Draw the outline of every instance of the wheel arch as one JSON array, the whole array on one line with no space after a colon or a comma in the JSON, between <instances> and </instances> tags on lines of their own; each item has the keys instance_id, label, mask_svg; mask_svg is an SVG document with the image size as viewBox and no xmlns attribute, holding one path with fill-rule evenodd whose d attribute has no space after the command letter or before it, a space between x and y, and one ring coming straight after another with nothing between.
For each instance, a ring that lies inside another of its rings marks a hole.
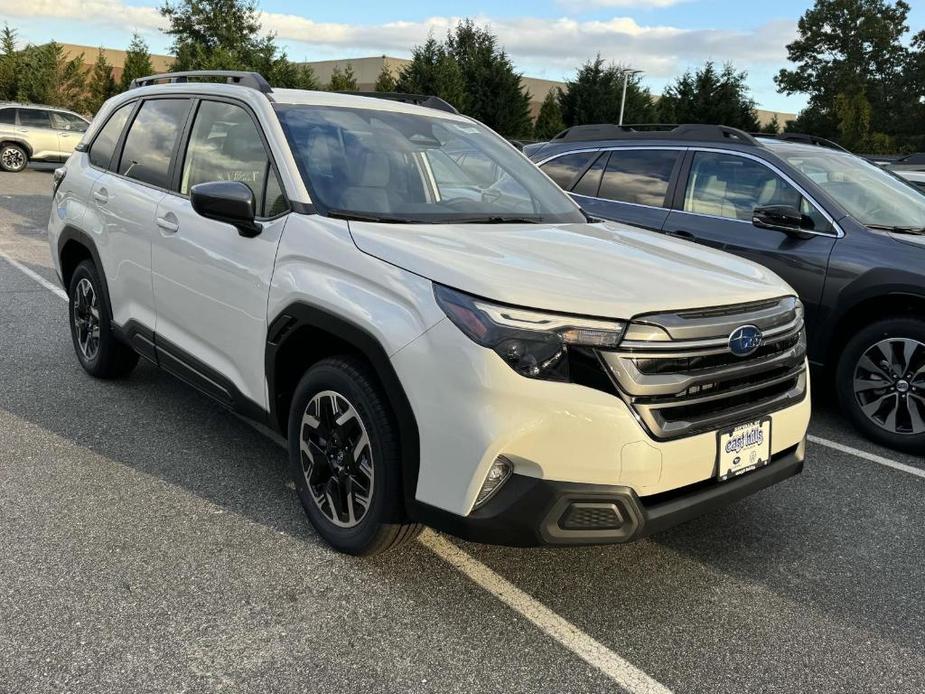
<instances>
[{"instance_id":1,"label":"wheel arch","mask_svg":"<svg viewBox=\"0 0 925 694\"><path fill-rule=\"evenodd\" d=\"M58 237L58 257L62 283L66 292L69 292L71 277L78 264L87 259L91 260L95 265L102 282L102 289L105 295L106 304L109 308L109 318L112 319L108 283L98 250L94 241L86 232L71 226L66 226Z\"/></svg>"},{"instance_id":2,"label":"wheel arch","mask_svg":"<svg viewBox=\"0 0 925 694\"><path fill-rule=\"evenodd\" d=\"M420 444L417 424L410 402L385 350L377 338L364 328L326 310L298 301L286 307L270 323L267 335L265 365L270 413L270 421L283 435L287 435L289 409L294 389L306 369L321 359L340 354L350 354L361 358L370 364L386 396L398 426L401 450L402 484L406 508L410 510L414 504L418 477Z\"/></svg>"},{"instance_id":3,"label":"wheel arch","mask_svg":"<svg viewBox=\"0 0 925 694\"><path fill-rule=\"evenodd\" d=\"M825 351L827 362L833 369L837 366L841 351L851 336L866 325L885 318L911 316L925 320L925 294L910 288L863 297L848 306L838 317L834 323Z\"/></svg>"},{"instance_id":4,"label":"wheel arch","mask_svg":"<svg viewBox=\"0 0 925 694\"><path fill-rule=\"evenodd\" d=\"M24 149L29 159L31 159L33 155L33 150L27 141L12 137L4 137L0 139L0 147L7 144L14 144Z\"/></svg>"}]
</instances>

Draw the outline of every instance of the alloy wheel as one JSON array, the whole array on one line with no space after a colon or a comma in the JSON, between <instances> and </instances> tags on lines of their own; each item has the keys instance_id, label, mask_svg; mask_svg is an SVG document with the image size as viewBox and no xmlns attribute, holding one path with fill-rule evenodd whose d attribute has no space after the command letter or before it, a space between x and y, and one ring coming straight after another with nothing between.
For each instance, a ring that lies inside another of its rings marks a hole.
<instances>
[{"instance_id":1,"label":"alloy wheel","mask_svg":"<svg viewBox=\"0 0 925 694\"><path fill-rule=\"evenodd\" d=\"M303 413L300 440L302 470L312 499L324 516L336 526L346 528L354 527L361 522L369 510L375 483L372 453L367 429L355 407L342 394L329 390L318 393L311 399Z\"/></svg>"},{"instance_id":2,"label":"alloy wheel","mask_svg":"<svg viewBox=\"0 0 925 694\"><path fill-rule=\"evenodd\" d=\"M859 360L855 368L853 385L855 396L862 412L873 422L889 432L902 435L916 435L925 433L925 343L909 338L887 338L876 343L866 350Z\"/></svg>"},{"instance_id":3,"label":"alloy wheel","mask_svg":"<svg viewBox=\"0 0 925 694\"><path fill-rule=\"evenodd\" d=\"M93 361L98 354L100 343L100 318L97 294L90 280L85 277L80 280L76 288L73 311L73 317L76 330L78 346L82 354L87 361Z\"/></svg>"},{"instance_id":4,"label":"alloy wheel","mask_svg":"<svg viewBox=\"0 0 925 694\"><path fill-rule=\"evenodd\" d=\"M0 162L6 170L14 171L18 171L25 167L26 162L26 158L20 149L12 147L5 147L0 154Z\"/></svg>"}]
</instances>

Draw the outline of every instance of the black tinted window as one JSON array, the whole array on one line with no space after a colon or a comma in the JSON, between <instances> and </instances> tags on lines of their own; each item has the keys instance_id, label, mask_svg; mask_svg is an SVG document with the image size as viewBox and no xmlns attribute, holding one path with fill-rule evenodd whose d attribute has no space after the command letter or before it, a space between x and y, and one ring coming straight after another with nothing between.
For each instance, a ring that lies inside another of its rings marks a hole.
<instances>
[{"instance_id":1,"label":"black tinted window","mask_svg":"<svg viewBox=\"0 0 925 694\"><path fill-rule=\"evenodd\" d=\"M0 109L0 124L10 125L15 124L15 109L11 108L5 109Z\"/></svg>"},{"instance_id":2,"label":"black tinted window","mask_svg":"<svg viewBox=\"0 0 925 694\"><path fill-rule=\"evenodd\" d=\"M603 172L609 156L608 152L601 154L591 167L583 174L578 182L571 191L577 194L593 197L597 197Z\"/></svg>"},{"instance_id":3,"label":"black tinted window","mask_svg":"<svg viewBox=\"0 0 925 694\"><path fill-rule=\"evenodd\" d=\"M585 168L598 154L597 152L579 152L562 156L543 164L540 168L561 187L565 190L570 190L575 181Z\"/></svg>"},{"instance_id":4,"label":"black tinted window","mask_svg":"<svg viewBox=\"0 0 925 694\"><path fill-rule=\"evenodd\" d=\"M664 205L672 170L681 152L674 150L614 150L611 155L604 173L599 193L599 197L617 201L660 207Z\"/></svg>"},{"instance_id":5,"label":"black tinted window","mask_svg":"<svg viewBox=\"0 0 925 694\"><path fill-rule=\"evenodd\" d=\"M25 109L21 108L19 111L19 118L21 127L51 128L51 124L49 112L37 109Z\"/></svg>"},{"instance_id":6,"label":"black tinted window","mask_svg":"<svg viewBox=\"0 0 925 694\"><path fill-rule=\"evenodd\" d=\"M164 188L169 184L168 176L171 157L181 128L189 107L189 101L176 99L157 99L144 102L132 124L127 135L118 170L121 174L140 181Z\"/></svg>"},{"instance_id":7,"label":"black tinted window","mask_svg":"<svg viewBox=\"0 0 925 694\"><path fill-rule=\"evenodd\" d=\"M96 137L90 149L89 156L91 164L103 168L109 168L116 143L135 104L131 103L121 107L114 112Z\"/></svg>"}]
</instances>

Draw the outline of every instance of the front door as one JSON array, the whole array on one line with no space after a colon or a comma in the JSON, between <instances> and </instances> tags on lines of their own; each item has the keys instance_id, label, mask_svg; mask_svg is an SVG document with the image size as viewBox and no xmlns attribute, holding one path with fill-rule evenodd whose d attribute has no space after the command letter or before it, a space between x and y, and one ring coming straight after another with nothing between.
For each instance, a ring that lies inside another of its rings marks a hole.
<instances>
[{"instance_id":1,"label":"front door","mask_svg":"<svg viewBox=\"0 0 925 694\"><path fill-rule=\"evenodd\" d=\"M49 112L43 109L29 108L19 108L17 134L28 143L32 150L32 158L46 160L60 158L60 154L57 131L53 129Z\"/></svg>"},{"instance_id":2,"label":"front door","mask_svg":"<svg viewBox=\"0 0 925 694\"><path fill-rule=\"evenodd\" d=\"M723 249L768 267L794 287L805 305L807 324L811 325L820 303L830 255L836 241L834 228L822 212L794 185L763 162L733 152L697 151L692 154L680 209L672 210L664 226L665 233L690 237L697 242ZM755 206L784 205L795 207L812 220L815 232L807 238L796 238L784 232L753 226L752 219Z\"/></svg>"},{"instance_id":3,"label":"front door","mask_svg":"<svg viewBox=\"0 0 925 694\"><path fill-rule=\"evenodd\" d=\"M264 361L267 327L267 304L277 248L289 210L256 123L245 107L228 101L201 101L194 119L185 155L178 159L177 189L181 195L167 195L161 200L156 213L157 232L152 255L154 293L157 313L156 336L161 361L187 358L187 365L216 382L214 396L231 400L239 394L263 408L267 408ZM254 238L242 237L232 225L203 218L193 210L188 195L194 184L220 180L244 181L254 191L262 232ZM210 376L212 370L222 378ZM229 390L229 383L238 393Z\"/></svg>"},{"instance_id":4,"label":"front door","mask_svg":"<svg viewBox=\"0 0 925 694\"><path fill-rule=\"evenodd\" d=\"M64 160L73 152L75 147L80 141L89 124L78 116L69 113L52 111L50 114L52 125L56 130L58 137L58 149L60 157Z\"/></svg>"}]
</instances>

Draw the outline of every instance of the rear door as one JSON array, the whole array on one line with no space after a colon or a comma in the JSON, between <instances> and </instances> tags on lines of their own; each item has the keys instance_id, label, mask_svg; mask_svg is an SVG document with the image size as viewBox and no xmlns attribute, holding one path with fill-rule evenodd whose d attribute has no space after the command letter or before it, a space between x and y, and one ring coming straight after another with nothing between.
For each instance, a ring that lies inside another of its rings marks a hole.
<instances>
[{"instance_id":1,"label":"rear door","mask_svg":"<svg viewBox=\"0 0 925 694\"><path fill-rule=\"evenodd\" d=\"M49 112L43 109L31 108L18 108L19 123L16 132L28 143L32 150L32 157L38 159L57 159L61 157L59 147L57 131L53 128Z\"/></svg>"},{"instance_id":2,"label":"rear door","mask_svg":"<svg viewBox=\"0 0 925 694\"><path fill-rule=\"evenodd\" d=\"M808 320L812 320L820 302L830 255L839 233L828 215L783 172L757 157L734 151L714 150L697 150L691 152L682 172L683 181L674 199L674 206L664 227L666 233L689 237L700 243L723 249L767 266L794 287L806 306ZM754 208L767 205L787 205L795 207L812 220L814 227L807 238L796 238L782 231L756 227L752 222Z\"/></svg>"},{"instance_id":3,"label":"rear door","mask_svg":"<svg viewBox=\"0 0 925 694\"><path fill-rule=\"evenodd\" d=\"M165 367L198 384L214 396L230 404L240 395L266 409L266 396L264 356L267 330L267 304L277 248L289 208L258 123L248 108L238 102L204 98L196 109L185 150L179 157L173 186L176 193L162 197L155 216L156 231L152 257L154 293L157 310L156 336L159 360ZM232 225L199 216L192 208L188 193L195 184L213 181L242 181L254 191L262 232L254 238L245 238Z\"/></svg>"}]
</instances>

